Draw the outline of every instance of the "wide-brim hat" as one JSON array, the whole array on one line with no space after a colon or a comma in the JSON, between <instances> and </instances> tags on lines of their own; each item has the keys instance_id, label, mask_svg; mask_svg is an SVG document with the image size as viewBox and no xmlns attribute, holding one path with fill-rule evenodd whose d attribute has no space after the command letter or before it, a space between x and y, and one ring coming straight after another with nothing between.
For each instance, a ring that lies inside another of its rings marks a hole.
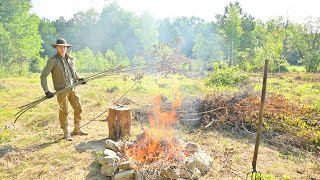
<instances>
[{"instance_id":1,"label":"wide-brim hat","mask_svg":"<svg viewBox=\"0 0 320 180\"><path fill-rule=\"evenodd\" d=\"M52 47L55 48L57 47L55 46L65 46L69 48L70 47L72 46L66 42L68 41L64 40L66 39L60 38L58 40L57 38L56 44L53 44Z\"/></svg>"}]
</instances>

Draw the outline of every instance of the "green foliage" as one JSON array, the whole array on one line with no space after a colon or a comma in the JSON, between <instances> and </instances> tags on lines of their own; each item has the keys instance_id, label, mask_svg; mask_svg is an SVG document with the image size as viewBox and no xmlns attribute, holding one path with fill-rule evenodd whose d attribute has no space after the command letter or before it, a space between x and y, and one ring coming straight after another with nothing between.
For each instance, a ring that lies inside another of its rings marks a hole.
<instances>
[{"instance_id":1,"label":"green foliage","mask_svg":"<svg viewBox=\"0 0 320 180\"><path fill-rule=\"evenodd\" d=\"M144 94L148 92L148 89L146 87L142 86L137 86L133 88L132 91L138 93L144 93Z\"/></svg>"},{"instance_id":2,"label":"green foliage","mask_svg":"<svg viewBox=\"0 0 320 180\"><path fill-rule=\"evenodd\" d=\"M105 156L103 151L92 151L92 152L96 157L97 159L101 158Z\"/></svg>"},{"instance_id":3,"label":"green foliage","mask_svg":"<svg viewBox=\"0 0 320 180\"><path fill-rule=\"evenodd\" d=\"M287 68L289 73L290 72L297 72L302 73L306 72L306 69L302 66L288 66Z\"/></svg>"},{"instance_id":4,"label":"green foliage","mask_svg":"<svg viewBox=\"0 0 320 180\"><path fill-rule=\"evenodd\" d=\"M117 58L118 59L122 59L126 57L127 55L127 54L123 45L121 42L117 42L115 46L114 47L114 52Z\"/></svg>"},{"instance_id":5,"label":"green foliage","mask_svg":"<svg viewBox=\"0 0 320 180\"><path fill-rule=\"evenodd\" d=\"M127 68L130 64L130 61L128 57L123 58L121 61L120 59L120 64L126 66Z\"/></svg>"},{"instance_id":6,"label":"green foliage","mask_svg":"<svg viewBox=\"0 0 320 180\"><path fill-rule=\"evenodd\" d=\"M135 26L134 32L135 34L139 39L145 50L159 43L158 39L159 33L157 28L155 19L148 13L146 12L144 12L139 19L136 25Z\"/></svg>"},{"instance_id":7,"label":"green foliage","mask_svg":"<svg viewBox=\"0 0 320 180\"><path fill-rule=\"evenodd\" d=\"M73 18L66 22L66 24L65 24L68 28L64 30L64 34L59 35L66 38L74 45L73 48L74 51L79 51L87 47L91 49L92 51L96 52L101 49L97 46L96 40L100 37L97 37L97 33L99 32L97 28L98 27L99 13L98 13L92 8L84 12L79 12L73 15Z\"/></svg>"},{"instance_id":8,"label":"green foliage","mask_svg":"<svg viewBox=\"0 0 320 180\"><path fill-rule=\"evenodd\" d=\"M299 56L300 62L301 63L305 66L307 72L317 72L319 71L320 61L319 54L320 56L320 50L319 52L320 44L319 40L320 34L318 33L320 28L319 26L320 18L315 19L309 18L306 23L305 22L302 26L301 24L293 25L289 26L291 30L289 35L289 39L292 45L292 49L296 51Z\"/></svg>"},{"instance_id":9,"label":"green foliage","mask_svg":"<svg viewBox=\"0 0 320 180\"><path fill-rule=\"evenodd\" d=\"M108 50L105 55L106 61L106 63L110 64L111 67L115 66L115 64L116 66L118 62L117 57L114 51Z\"/></svg>"},{"instance_id":10,"label":"green foliage","mask_svg":"<svg viewBox=\"0 0 320 180\"><path fill-rule=\"evenodd\" d=\"M126 53L127 51L127 56L133 57L139 45L139 41L137 37L134 32L134 28L136 23L136 18L132 12L126 11L119 6L116 1L103 8L100 16L99 21L97 24L97 28L94 34L97 38L97 41L100 45L99 49L102 53L106 53L109 49L113 49L118 42L121 42L125 48Z\"/></svg>"},{"instance_id":11,"label":"green foliage","mask_svg":"<svg viewBox=\"0 0 320 180\"><path fill-rule=\"evenodd\" d=\"M93 70L95 61L95 57L93 52L88 48L86 48L81 51L75 52L70 52L70 56L71 55L76 58L76 66L78 71L81 72L89 72Z\"/></svg>"},{"instance_id":12,"label":"green foliage","mask_svg":"<svg viewBox=\"0 0 320 180\"><path fill-rule=\"evenodd\" d=\"M143 59L133 59L144 49L151 49L158 44L166 44L174 50L187 58L195 58L206 63L212 60L228 60L229 65L236 65L247 72L260 71L263 67L263 60L270 59L269 67L271 72L302 72L295 68L287 69L292 65L303 65L307 72L319 72L320 63L319 38L319 25L320 19L309 19L303 24L295 24L280 17L265 22L256 20L250 15L244 12L238 2L228 4L223 14L215 16L217 21L207 22L197 17L180 17L172 19L157 20L146 12L139 16L121 8L117 2L110 3L103 8L100 14L93 9L83 12L78 12L69 21L61 17L54 21L39 18L29 12L31 5L31 0L13 0L11 1L1 1L0 10L0 73L4 74L8 72L23 74L29 71L38 72L42 62L42 58L51 57L56 51L51 46L59 36L66 39L73 45L72 50L78 53L79 68L83 72L90 72L105 69L119 63L130 64L127 62L143 63ZM194 70L193 66L180 66L181 70ZM94 58L91 63L82 60ZM159 54L164 58L170 55ZM155 59L147 59L152 62ZM115 58L110 51L114 52Z\"/></svg>"},{"instance_id":13,"label":"green foliage","mask_svg":"<svg viewBox=\"0 0 320 180\"><path fill-rule=\"evenodd\" d=\"M212 60L210 59L221 60L223 57L223 52L219 44L222 42L221 37L214 33L208 35L206 34L207 37L201 33L200 33L196 36L195 43L195 44L192 49L193 55L195 58L200 60L207 61Z\"/></svg>"},{"instance_id":14,"label":"green foliage","mask_svg":"<svg viewBox=\"0 0 320 180\"><path fill-rule=\"evenodd\" d=\"M222 36L225 38L225 42L224 46L226 47L225 57L227 58L229 62L229 67L230 65L234 65L238 64L236 56L239 46L240 48L241 37L243 33L243 30L241 26L241 20L242 22L241 14L242 10L239 3L237 2L235 3L230 3L225 9L225 11L223 15L218 15L217 17Z\"/></svg>"},{"instance_id":15,"label":"green foliage","mask_svg":"<svg viewBox=\"0 0 320 180\"><path fill-rule=\"evenodd\" d=\"M0 70L4 71L5 66L10 63L11 56L12 52L11 53L12 49L10 44L8 44L8 43L10 39L10 32L6 31L5 27L4 27L3 23L0 22L0 55L1 53L0 60Z\"/></svg>"},{"instance_id":16,"label":"green foliage","mask_svg":"<svg viewBox=\"0 0 320 180\"><path fill-rule=\"evenodd\" d=\"M204 20L198 17L193 16L191 17L179 17L175 18L173 22L171 23L172 33L173 36L170 45L171 47L176 48L181 50L181 53L185 54L188 58L192 56L192 49L195 43L195 39L197 34L201 33L202 29L204 25Z\"/></svg>"},{"instance_id":17,"label":"green foliage","mask_svg":"<svg viewBox=\"0 0 320 180\"><path fill-rule=\"evenodd\" d=\"M111 67L110 64L108 64L103 54L99 51L98 52L96 55L95 65L96 65L95 69L99 71L99 70L103 70L107 69Z\"/></svg>"},{"instance_id":18,"label":"green foliage","mask_svg":"<svg viewBox=\"0 0 320 180\"><path fill-rule=\"evenodd\" d=\"M142 65L146 63L143 57L141 56L134 56L133 61L132 59L132 64L137 65Z\"/></svg>"},{"instance_id":19,"label":"green foliage","mask_svg":"<svg viewBox=\"0 0 320 180\"><path fill-rule=\"evenodd\" d=\"M54 44L58 35L57 31L54 25L50 20L46 19L42 19L39 25L39 32L44 43L42 45L43 51L40 52L40 55L43 57L47 56L50 57L54 55L55 55L56 51L57 50L50 45Z\"/></svg>"},{"instance_id":20,"label":"green foliage","mask_svg":"<svg viewBox=\"0 0 320 180\"><path fill-rule=\"evenodd\" d=\"M291 179L289 175L283 175L282 178L284 180L288 180L292 179L292 177Z\"/></svg>"},{"instance_id":21,"label":"green foliage","mask_svg":"<svg viewBox=\"0 0 320 180\"><path fill-rule=\"evenodd\" d=\"M265 23L261 23L257 25L256 32L255 32L259 38L259 42L260 46L259 47L255 49L255 58L253 61L254 66L258 68L260 64L261 70L263 66L263 63L259 63L266 59L269 59L269 68L271 72L282 72L287 64L287 62L285 58L282 53L283 53L283 47L285 35L285 29L283 26L283 19L279 18L281 19L271 20Z\"/></svg>"},{"instance_id":22,"label":"green foliage","mask_svg":"<svg viewBox=\"0 0 320 180\"><path fill-rule=\"evenodd\" d=\"M226 67L228 66L224 63L215 62L214 64L213 62L213 71L210 76L207 80L206 84L211 86L215 85L230 86L234 86L240 83L244 83L249 78L248 74L241 70L236 66Z\"/></svg>"},{"instance_id":23,"label":"green foliage","mask_svg":"<svg viewBox=\"0 0 320 180\"><path fill-rule=\"evenodd\" d=\"M48 58L47 57L45 58L39 57L31 61L29 69L30 72L35 73L40 73L43 69Z\"/></svg>"},{"instance_id":24,"label":"green foliage","mask_svg":"<svg viewBox=\"0 0 320 180\"><path fill-rule=\"evenodd\" d=\"M119 63L114 51L108 50L104 57L104 55L100 51L99 50L97 54L94 54L94 52L88 48L86 48L81 51L75 52L70 52L70 54L76 58L76 66L79 72L95 72L100 70L104 70L113 67ZM130 64L129 60L128 58L124 58L122 62L123 63L127 65Z\"/></svg>"},{"instance_id":25,"label":"green foliage","mask_svg":"<svg viewBox=\"0 0 320 180\"><path fill-rule=\"evenodd\" d=\"M255 30L257 25L257 23L251 15L248 15L244 14L244 15L241 22L241 27L243 31L243 33L240 40L240 45L239 50L238 50L236 55L238 60L238 63L239 67L246 71L251 72L259 68L255 67L257 66L254 62L255 56L256 56L255 52L255 48L259 47L258 46L258 38L256 38Z\"/></svg>"},{"instance_id":26,"label":"green foliage","mask_svg":"<svg viewBox=\"0 0 320 180\"><path fill-rule=\"evenodd\" d=\"M254 47L255 47L258 45L258 41L254 32L254 31L256 27L257 23L252 16L244 13L241 23L241 27L243 31L243 33L241 37L240 48L241 51L245 52L250 54L250 53Z\"/></svg>"},{"instance_id":27,"label":"green foliage","mask_svg":"<svg viewBox=\"0 0 320 180\"><path fill-rule=\"evenodd\" d=\"M28 72L29 68L29 65L33 59L37 58L39 53L41 49L41 45L42 41L38 31L38 26L40 22L39 18L34 15L30 15L29 12L31 5L30 1L24 0L15 0L11 1L2 1L0 8L0 35L1 39L0 48L0 70L5 71L12 73L16 73L21 74Z\"/></svg>"},{"instance_id":28,"label":"green foliage","mask_svg":"<svg viewBox=\"0 0 320 180\"><path fill-rule=\"evenodd\" d=\"M270 174L258 173L257 172L252 174L251 175L251 179L258 180L262 180L260 179L267 180L275 180L275 178L271 175Z\"/></svg>"},{"instance_id":29,"label":"green foliage","mask_svg":"<svg viewBox=\"0 0 320 180\"><path fill-rule=\"evenodd\" d=\"M304 64L307 71L307 72L311 72L315 73L320 71L319 67L320 63L320 50L311 50L313 51L309 51L304 54L306 54L304 59L300 60L302 61L300 62Z\"/></svg>"}]
</instances>

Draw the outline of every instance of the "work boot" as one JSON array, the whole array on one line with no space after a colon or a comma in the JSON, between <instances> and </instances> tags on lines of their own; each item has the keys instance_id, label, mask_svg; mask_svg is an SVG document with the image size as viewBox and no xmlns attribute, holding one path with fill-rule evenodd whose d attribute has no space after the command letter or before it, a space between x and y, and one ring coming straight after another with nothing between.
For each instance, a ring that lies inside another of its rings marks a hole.
<instances>
[{"instance_id":1,"label":"work boot","mask_svg":"<svg viewBox=\"0 0 320 180\"><path fill-rule=\"evenodd\" d=\"M63 129L64 137L66 141L73 141L73 139L70 134L68 130L69 129Z\"/></svg>"},{"instance_id":2,"label":"work boot","mask_svg":"<svg viewBox=\"0 0 320 180\"><path fill-rule=\"evenodd\" d=\"M77 135L84 136L89 134L80 130L80 125L79 124L75 124L75 126L73 132L72 131L71 135Z\"/></svg>"}]
</instances>

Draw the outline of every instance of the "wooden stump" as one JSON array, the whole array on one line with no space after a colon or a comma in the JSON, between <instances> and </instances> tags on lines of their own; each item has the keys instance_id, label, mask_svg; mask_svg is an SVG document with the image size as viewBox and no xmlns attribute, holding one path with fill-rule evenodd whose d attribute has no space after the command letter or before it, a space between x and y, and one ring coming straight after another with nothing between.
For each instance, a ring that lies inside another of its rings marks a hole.
<instances>
[{"instance_id":1,"label":"wooden stump","mask_svg":"<svg viewBox=\"0 0 320 180\"><path fill-rule=\"evenodd\" d=\"M125 136L130 136L131 132L131 129L132 117L130 108L127 106L111 106L109 109L108 122L109 134L109 138L113 140L117 140Z\"/></svg>"}]
</instances>

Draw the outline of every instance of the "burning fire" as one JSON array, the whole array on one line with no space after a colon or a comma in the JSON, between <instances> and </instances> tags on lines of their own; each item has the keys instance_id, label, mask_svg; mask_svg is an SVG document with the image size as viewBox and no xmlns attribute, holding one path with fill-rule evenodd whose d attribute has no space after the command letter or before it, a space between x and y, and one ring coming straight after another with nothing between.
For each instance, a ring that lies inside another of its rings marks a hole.
<instances>
[{"instance_id":1,"label":"burning fire","mask_svg":"<svg viewBox=\"0 0 320 180\"><path fill-rule=\"evenodd\" d=\"M176 124L176 116L175 109L181 106L181 95L179 94L172 104L170 112L161 112L161 96L159 95L155 97L155 104L152 115L149 115L150 129L146 130L141 134L137 138L137 142L132 145L134 146L127 148L126 153L127 157L136 162L146 164L150 164L154 162L165 162L177 160L181 159L185 156L182 150L183 148L180 146L178 140L174 138L173 133L172 125Z\"/></svg>"},{"instance_id":2,"label":"burning fire","mask_svg":"<svg viewBox=\"0 0 320 180\"><path fill-rule=\"evenodd\" d=\"M162 112L161 109L161 95L156 96L155 99L155 105L153 109L153 116L150 115L149 118L150 127L154 129L156 128L160 128L169 127L169 131L170 130L172 129L171 126L176 123L176 116L175 109L181 106L181 95L179 94L172 104L170 112Z\"/></svg>"}]
</instances>

